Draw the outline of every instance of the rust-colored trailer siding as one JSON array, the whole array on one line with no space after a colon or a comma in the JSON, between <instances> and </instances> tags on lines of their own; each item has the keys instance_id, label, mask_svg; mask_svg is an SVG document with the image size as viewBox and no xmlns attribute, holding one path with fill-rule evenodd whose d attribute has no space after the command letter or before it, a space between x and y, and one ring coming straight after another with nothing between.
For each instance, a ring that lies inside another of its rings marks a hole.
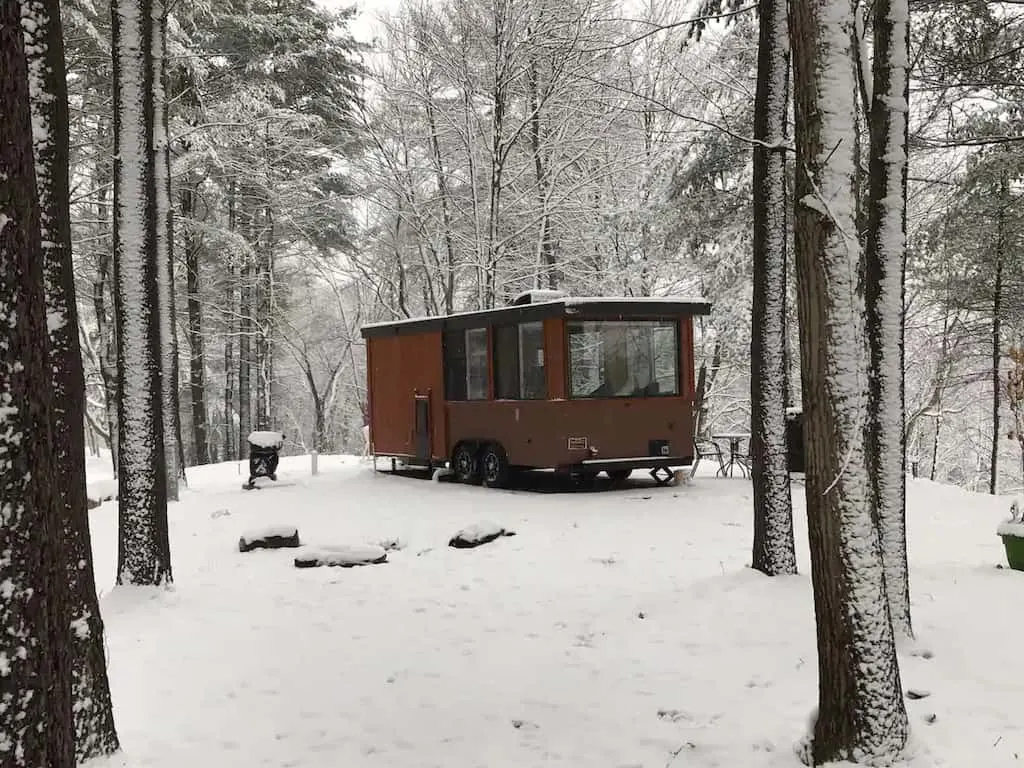
<instances>
[{"instance_id":1,"label":"rust-colored trailer siding","mask_svg":"<svg viewBox=\"0 0 1024 768\"><path fill-rule=\"evenodd\" d=\"M680 317L678 326L679 362L679 397L568 399L568 366L566 318L551 318L544 320L545 362L548 397L547 401L485 401L448 403L448 452L461 440L492 440L501 442L513 466L556 467L571 465L586 459L612 459L649 456L651 440L668 440L670 455L677 457L692 456L694 367L692 318ZM587 450L568 450L569 437L587 438L587 445L598 450L595 456Z\"/></svg>"},{"instance_id":2,"label":"rust-colored trailer siding","mask_svg":"<svg viewBox=\"0 0 1024 768\"><path fill-rule=\"evenodd\" d=\"M379 455L411 456L415 454L415 396L430 394L431 452L434 457L445 457L445 410L443 384L442 344L440 331L419 334L374 337L367 339L368 378L370 418L370 436L373 452Z\"/></svg>"},{"instance_id":3,"label":"rust-colored trailer siding","mask_svg":"<svg viewBox=\"0 0 1024 768\"><path fill-rule=\"evenodd\" d=\"M448 407L449 440L452 444L464 439L486 439L501 442L512 465L540 467L568 466L586 459L610 459L650 456L650 440L668 440L670 455L677 457L692 456L692 397L652 397L537 401L449 402ZM588 448L593 447L599 452L593 456L585 449L569 450L569 437L586 439Z\"/></svg>"}]
</instances>

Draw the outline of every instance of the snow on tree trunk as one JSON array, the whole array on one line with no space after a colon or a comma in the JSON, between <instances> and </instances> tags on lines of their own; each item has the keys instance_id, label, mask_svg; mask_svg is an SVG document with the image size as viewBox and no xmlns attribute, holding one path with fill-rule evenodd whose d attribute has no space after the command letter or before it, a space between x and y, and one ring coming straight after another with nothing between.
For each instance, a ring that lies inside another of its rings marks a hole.
<instances>
[{"instance_id":1,"label":"snow on tree trunk","mask_svg":"<svg viewBox=\"0 0 1024 768\"><path fill-rule=\"evenodd\" d=\"M849 0L792 0L796 157L795 241L807 463L806 501L818 648L819 700L808 757L816 765L835 760L877 763L897 756L905 746L908 730L892 626L887 603L881 549L866 471L864 445L867 392L863 302L857 289L860 254L856 225L855 174L855 75L852 7Z\"/></svg>"},{"instance_id":2,"label":"snow on tree trunk","mask_svg":"<svg viewBox=\"0 0 1024 768\"><path fill-rule=\"evenodd\" d=\"M65 556L61 526L60 468L55 463L51 424L52 416L51 383L39 214L33 158L33 130L29 104L28 77L23 30L34 31L39 21L34 11L17 0L0 0L0 277L0 321L5 329L0 337L0 659L0 766L70 768L75 765L68 638L70 617L65 582Z\"/></svg>"},{"instance_id":3,"label":"snow on tree trunk","mask_svg":"<svg viewBox=\"0 0 1024 768\"><path fill-rule=\"evenodd\" d=\"M189 355L189 382L192 423L192 436L195 464L200 465L208 464L210 460L205 368L206 362L202 307L200 291L200 256L203 249L201 238L197 237L193 220L199 182L192 179L186 179L181 185L179 193L181 219L183 226L182 237L185 257Z\"/></svg>"},{"instance_id":4,"label":"snow on tree trunk","mask_svg":"<svg viewBox=\"0 0 1024 768\"><path fill-rule=\"evenodd\" d=\"M753 167L753 288L751 354L751 440L754 517L752 567L769 575L793 574L797 572L786 439L787 363L786 353L787 267L786 135L788 102L789 48L786 0L761 0L758 70L754 110L754 140Z\"/></svg>"},{"instance_id":5,"label":"snow on tree trunk","mask_svg":"<svg viewBox=\"0 0 1024 768\"><path fill-rule=\"evenodd\" d=\"M878 520L888 602L895 632L902 637L912 637L906 533L906 470L904 354L904 284L906 265L907 141L908 131L909 3L905 0L877 0L874 9L874 75L869 118L870 140L868 222L865 259L866 318L871 370L867 430L868 471Z\"/></svg>"},{"instance_id":6,"label":"snow on tree trunk","mask_svg":"<svg viewBox=\"0 0 1024 768\"><path fill-rule=\"evenodd\" d=\"M251 255L245 253L240 272L238 327L238 408L239 420L238 424L239 436L238 443L240 458L244 449L246 437L253 427L251 381L253 371L251 361L251 340L253 323L252 316L252 278Z\"/></svg>"},{"instance_id":7,"label":"snow on tree trunk","mask_svg":"<svg viewBox=\"0 0 1024 768\"><path fill-rule=\"evenodd\" d=\"M25 3L25 36L32 110L50 360L53 388L54 456L64 482L59 485L65 551L63 564L68 587L69 629L65 639L70 654L76 756L79 761L115 752L120 748L113 717L106 665L103 629L94 580L85 470L85 381L81 355L71 247L71 225L69 205L69 125L63 41L58 0L29 0Z\"/></svg>"},{"instance_id":8,"label":"snow on tree trunk","mask_svg":"<svg viewBox=\"0 0 1024 768\"><path fill-rule=\"evenodd\" d=\"M179 501L178 477L179 467L177 445L177 394L175 384L177 377L178 360L175 328L172 208L170 194L169 151L167 128L167 107L165 82L166 6L163 0L151 0L152 26L152 76L153 100L157 113L153 121L153 166L155 178L156 244L158 268L159 316L161 346L160 363L163 387L162 392L163 437L168 501Z\"/></svg>"},{"instance_id":9,"label":"snow on tree trunk","mask_svg":"<svg viewBox=\"0 0 1024 768\"><path fill-rule=\"evenodd\" d=\"M1000 173L1000 201L997 222L997 239L995 253L995 275L993 289L991 343L992 419L992 432L990 460L989 494L997 495L999 484L999 450L1001 437L1000 416L1001 392L1002 324L1002 300L1006 251L1006 224L1009 193L1009 177L1008 170L1005 166Z\"/></svg>"},{"instance_id":10,"label":"snow on tree trunk","mask_svg":"<svg viewBox=\"0 0 1024 768\"><path fill-rule=\"evenodd\" d=\"M162 405L161 347L159 310L160 246L164 223L159 216L154 144L158 116L153 77L153 4L151 0L114 0L112 5L113 91L115 147L114 192L114 293L117 330L117 366L121 383L118 411L120 439L118 583L158 585L169 583L172 578L167 523L167 494Z\"/></svg>"}]
</instances>

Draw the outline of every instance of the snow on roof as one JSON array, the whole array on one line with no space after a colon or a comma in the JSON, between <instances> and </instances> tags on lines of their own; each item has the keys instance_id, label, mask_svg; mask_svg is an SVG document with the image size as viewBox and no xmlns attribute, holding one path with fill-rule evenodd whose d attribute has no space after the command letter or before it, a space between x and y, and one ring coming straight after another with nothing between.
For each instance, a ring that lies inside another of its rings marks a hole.
<instances>
[{"instance_id":1,"label":"snow on roof","mask_svg":"<svg viewBox=\"0 0 1024 768\"><path fill-rule=\"evenodd\" d=\"M441 323L447 320L456 320L460 318L483 317L493 314L507 313L534 309L540 311L544 308L578 308L588 306L595 307L617 305L629 306L656 305L690 305L709 310L711 304L707 299L700 297L672 296L644 296L640 297L565 297L549 299L516 305L504 306L483 310L474 310L458 312L447 315L433 315L363 324L363 331L370 329L401 326L416 323L422 324Z\"/></svg>"}]
</instances>

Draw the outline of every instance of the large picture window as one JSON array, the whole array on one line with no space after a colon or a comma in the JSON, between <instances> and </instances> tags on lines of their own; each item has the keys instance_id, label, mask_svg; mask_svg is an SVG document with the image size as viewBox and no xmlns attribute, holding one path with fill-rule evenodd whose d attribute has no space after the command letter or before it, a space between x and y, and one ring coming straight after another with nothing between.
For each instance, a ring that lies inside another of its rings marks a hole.
<instances>
[{"instance_id":1,"label":"large picture window","mask_svg":"<svg viewBox=\"0 0 1024 768\"><path fill-rule=\"evenodd\" d=\"M641 397L675 395L679 394L677 322L672 320L656 321L582 321L568 323L570 384L570 397L577 398L622 397Z\"/></svg>"},{"instance_id":2,"label":"large picture window","mask_svg":"<svg viewBox=\"0 0 1024 768\"><path fill-rule=\"evenodd\" d=\"M546 395L543 324L538 322L516 324L495 327L494 370L496 399L544 399Z\"/></svg>"},{"instance_id":3,"label":"large picture window","mask_svg":"<svg viewBox=\"0 0 1024 768\"><path fill-rule=\"evenodd\" d=\"M445 398L450 401L479 400L488 399L488 341L486 328L475 328L466 330L448 331L444 335Z\"/></svg>"}]
</instances>

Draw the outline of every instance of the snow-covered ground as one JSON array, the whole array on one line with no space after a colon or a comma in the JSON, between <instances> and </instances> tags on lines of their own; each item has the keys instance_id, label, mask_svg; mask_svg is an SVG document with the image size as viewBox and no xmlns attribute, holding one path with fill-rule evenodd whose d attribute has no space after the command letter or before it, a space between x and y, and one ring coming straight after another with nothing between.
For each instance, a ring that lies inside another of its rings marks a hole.
<instances>
[{"instance_id":1,"label":"snow-covered ground","mask_svg":"<svg viewBox=\"0 0 1024 768\"><path fill-rule=\"evenodd\" d=\"M321 474L311 477L308 457L283 458L273 487L244 492L247 469L233 463L190 470L190 486L170 511L175 586L169 591L113 587L116 552L116 501L92 511L95 560L106 629L117 721L125 752L110 765L203 768L217 766L520 768L555 765L585 768L754 768L798 765L792 750L816 701L816 657L801 486L795 489L801 576L769 580L750 570L750 481L699 476L693 484L672 489L642 485L596 493L503 492L374 473L357 458L319 457ZM908 703L917 751L913 766L1017 766L1024 753L1024 729L1017 720L1024 697L1024 574L995 567L1006 560L995 527L1008 513L1009 502L924 482L913 482L909 489L910 550L916 645L900 655L905 686L931 693ZM271 525L297 526L303 545L383 544L389 562L365 567L296 569L292 549L237 552L241 533ZM446 542L459 529L485 520L516 532L475 549L450 549ZM101 483L106 464L91 461L91 482Z\"/></svg>"}]
</instances>

